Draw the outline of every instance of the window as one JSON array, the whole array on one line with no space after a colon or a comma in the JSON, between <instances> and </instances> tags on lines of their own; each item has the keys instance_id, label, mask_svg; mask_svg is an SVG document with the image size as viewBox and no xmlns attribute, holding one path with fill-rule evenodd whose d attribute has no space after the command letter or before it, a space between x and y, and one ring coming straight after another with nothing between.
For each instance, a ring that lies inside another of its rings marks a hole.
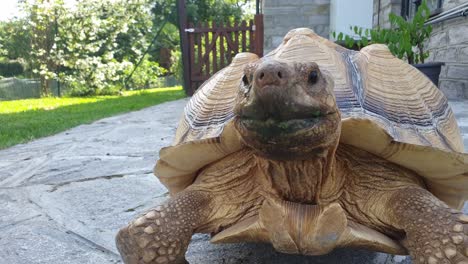
<instances>
[{"instance_id":1,"label":"window","mask_svg":"<svg viewBox=\"0 0 468 264\"><path fill-rule=\"evenodd\" d=\"M402 0L402 3L401 16L408 20L408 19L412 19L414 15L416 12L418 6L422 4L422 0ZM442 10L443 0L426 0L432 16L436 15L442 12Z\"/></svg>"}]
</instances>

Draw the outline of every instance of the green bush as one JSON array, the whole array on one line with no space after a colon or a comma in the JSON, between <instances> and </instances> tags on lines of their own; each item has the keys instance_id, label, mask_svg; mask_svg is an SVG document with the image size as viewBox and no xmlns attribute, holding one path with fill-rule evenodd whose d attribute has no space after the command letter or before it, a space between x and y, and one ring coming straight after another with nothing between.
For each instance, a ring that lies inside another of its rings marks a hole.
<instances>
[{"instance_id":1,"label":"green bush","mask_svg":"<svg viewBox=\"0 0 468 264\"><path fill-rule=\"evenodd\" d=\"M20 62L16 61L1 61L0 64L0 75L4 77L11 77L23 74L24 72L24 67Z\"/></svg>"},{"instance_id":2,"label":"green bush","mask_svg":"<svg viewBox=\"0 0 468 264\"><path fill-rule=\"evenodd\" d=\"M149 59L144 59L138 67L136 68L131 77L127 82L126 86L131 89L146 89L158 86L159 82L159 78L158 77L163 75L167 72L164 68L160 67L159 63L154 61L150 61ZM133 71L133 67L128 67L124 72L125 76L129 76L132 71Z\"/></svg>"},{"instance_id":3,"label":"green bush","mask_svg":"<svg viewBox=\"0 0 468 264\"><path fill-rule=\"evenodd\" d=\"M170 72L173 73L177 81L178 81L181 83L183 83L183 67L182 56L181 52L179 48L176 49L171 51L171 65Z\"/></svg>"},{"instance_id":4,"label":"green bush","mask_svg":"<svg viewBox=\"0 0 468 264\"><path fill-rule=\"evenodd\" d=\"M71 84L71 83L69 84L71 88L70 90L70 94L69 95L73 97L83 97L88 96L95 95L95 90L87 86L81 85Z\"/></svg>"},{"instance_id":5,"label":"green bush","mask_svg":"<svg viewBox=\"0 0 468 264\"><path fill-rule=\"evenodd\" d=\"M106 87L97 91L97 95L116 95L120 94L121 86L113 85L109 85L111 86L106 86Z\"/></svg>"},{"instance_id":6,"label":"green bush","mask_svg":"<svg viewBox=\"0 0 468 264\"><path fill-rule=\"evenodd\" d=\"M108 85L102 88L98 89L97 89L85 84L81 84L74 82L75 83L70 83L66 84L70 87L70 89L67 95L74 97L85 97L89 96L108 95L117 95L119 94L122 87L118 85Z\"/></svg>"}]
</instances>

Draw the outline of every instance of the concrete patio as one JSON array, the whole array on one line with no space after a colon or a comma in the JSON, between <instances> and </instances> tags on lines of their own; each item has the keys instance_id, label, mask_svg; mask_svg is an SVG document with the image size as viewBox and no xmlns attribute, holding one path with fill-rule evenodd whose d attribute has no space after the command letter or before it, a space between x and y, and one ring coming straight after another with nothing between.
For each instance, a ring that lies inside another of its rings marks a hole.
<instances>
[{"instance_id":1,"label":"concrete patio","mask_svg":"<svg viewBox=\"0 0 468 264\"><path fill-rule=\"evenodd\" d=\"M113 240L118 229L143 211L165 200L168 196L167 191L151 173L160 148L170 144L179 118L187 98L134 112L100 120L91 124L80 126L59 134L0 151L0 263L13 264L58 263L62 264L105 263L122 263ZM375 263L383 264L411 262L404 257L349 249L335 251L327 256L313 257L294 256L277 253L268 245L248 244L210 245L208 235L195 235L186 258L193 264L218 263ZM464 135L464 144L468 147L468 101L452 101L452 105Z\"/></svg>"}]
</instances>

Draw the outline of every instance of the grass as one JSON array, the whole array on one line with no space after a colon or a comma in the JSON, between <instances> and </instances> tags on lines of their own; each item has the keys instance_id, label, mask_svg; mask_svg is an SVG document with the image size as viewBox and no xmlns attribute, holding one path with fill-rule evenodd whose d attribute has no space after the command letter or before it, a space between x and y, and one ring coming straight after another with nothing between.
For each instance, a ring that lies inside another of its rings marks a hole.
<instances>
[{"instance_id":1,"label":"grass","mask_svg":"<svg viewBox=\"0 0 468 264\"><path fill-rule=\"evenodd\" d=\"M181 87L174 87L172 88L162 88L137 91L130 91L124 92L123 96L103 96L76 98L48 98L6 101L0 102L0 149L6 148L14 145L57 133L81 124L86 124L105 117L136 110L161 103L186 97Z\"/></svg>"}]
</instances>

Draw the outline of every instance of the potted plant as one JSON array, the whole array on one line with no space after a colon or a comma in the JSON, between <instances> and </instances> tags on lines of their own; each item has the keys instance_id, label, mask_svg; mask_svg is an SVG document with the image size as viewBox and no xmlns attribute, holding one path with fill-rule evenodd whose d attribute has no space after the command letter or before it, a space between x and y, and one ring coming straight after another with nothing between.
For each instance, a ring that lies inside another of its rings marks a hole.
<instances>
[{"instance_id":1,"label":"potted plant","mask_svg":"<svg viewBox=\"0 0 468 264\"><path fill-rule=\"evenodd\" d=\"M391 29L385 29L380 28L372 29L365 29L356 27L352 27L353 31L360 39L356 40L352 37L341 33L337 35L333 33L334 38L339 42L344 42L345 46L350 48L355 47L360 48L373 43L382 43L387 45L392 53L397 57L401 59L406 59L411 64L425 74L437 86L441 69L444 63L438 62L425 63L425 59L430 55L425 49L424 43L429 39L433 27L425 24L430 15L430 11L425 0L423 0L412 20L406 20L402 17L392 13L388 16L391 23Z\"/></svg>"}]
</instances>

